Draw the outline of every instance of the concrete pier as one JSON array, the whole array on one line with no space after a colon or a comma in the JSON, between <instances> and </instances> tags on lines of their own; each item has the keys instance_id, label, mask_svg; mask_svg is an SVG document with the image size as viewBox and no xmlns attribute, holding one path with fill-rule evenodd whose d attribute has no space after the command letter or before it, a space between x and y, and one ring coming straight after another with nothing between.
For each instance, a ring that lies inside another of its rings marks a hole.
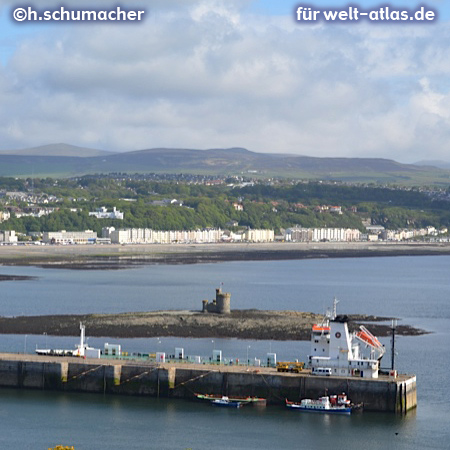
<instances>
[{"instance_id":1,"label":"concrete pier","mask_svg":"<svg viewBox=\"0 0 450 450\"><path fill-rule=\"evenodd\" d=\"M370 411L394 412L403 414L417 406L416 377L412 375L400 375L394 379L383 375L378 379L367 379L352 377L313 376L307 371L299 374L279 373L273 368L213 365L199 365L183 363L170 363L162 364L115 360L56 357L32 355L0 354L0 386L4 387L81 392L193 399L196 393L236 396L255 396L267 399L267 404L284 404L286 398L292 401L298 401L302 398L317 398L327 391L329 395L345 392L354 403L364 403L364 409Z\"/></svg>"}]
</instances>

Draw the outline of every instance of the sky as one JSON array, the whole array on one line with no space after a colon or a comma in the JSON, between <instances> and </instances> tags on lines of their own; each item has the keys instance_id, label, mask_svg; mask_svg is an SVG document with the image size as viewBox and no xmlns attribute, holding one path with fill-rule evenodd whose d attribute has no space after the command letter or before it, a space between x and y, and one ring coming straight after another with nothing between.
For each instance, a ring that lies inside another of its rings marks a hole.
<instances>
[{"instance_id":1,"label":"sky","mask_svg":"<svg viewBox=\"0 0 450 450\"><path fill-rule=\"evenodd\" d=\"M297 22L295 11L299 5L314 8L348 8L348 2L318 0L303 3L285 0L128 0L121 3L107 0L38 0L31 4L6 0L0 0L0 150L17 149L57 143L114 151L128 151L159 147L196 149L242 147L257 152L293 154L323 157L381 157L408 163L424 160L450 160L450 1L431 0L426 3L407 0L381 4L392 10L424 6L438 12L438 20L425 24L398 22L383 23L364 20L351 23ZM58 9L62 3L66 8L113 9L117 6L146 11L142 22L117 23L93 22L13 22L11 13L18 6L46 10ZM380 2L360 1L351 4L362 10L380 10Z\"/></svg>"}]
</instances>

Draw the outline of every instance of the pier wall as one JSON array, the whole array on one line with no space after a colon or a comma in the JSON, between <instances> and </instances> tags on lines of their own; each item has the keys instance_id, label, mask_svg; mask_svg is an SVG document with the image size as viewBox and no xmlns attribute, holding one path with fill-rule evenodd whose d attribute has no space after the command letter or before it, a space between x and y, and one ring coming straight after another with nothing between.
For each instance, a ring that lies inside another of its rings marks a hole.
<instances>
[{"instance_id":1,"label":"pier wall","mask_svg":"<svg viewBox=\"0 0 450 450\"><path fill-rule=\"evenodd\" d=\"M359 378L327 377L312 376L308 374L289 374L272 371L220 366L209 366L201 367L184 364L183 366L146 364L115 363L99 360L79 360L62 361L57 358L53 361L28 360L25 355L22 359L0 359L0 387L8 387L65 391L194 399L196 393L236 396L252 396L266 398L268 404L284 404L286 398L292 401L298 401L302 398L316 398L325 394L337 394L344 391L354 403L364 403L364 410L403 413L417 406L416 381L415 376L403 376L398 379L384 379L372 380Z\"/></svg>"}]
</instances>

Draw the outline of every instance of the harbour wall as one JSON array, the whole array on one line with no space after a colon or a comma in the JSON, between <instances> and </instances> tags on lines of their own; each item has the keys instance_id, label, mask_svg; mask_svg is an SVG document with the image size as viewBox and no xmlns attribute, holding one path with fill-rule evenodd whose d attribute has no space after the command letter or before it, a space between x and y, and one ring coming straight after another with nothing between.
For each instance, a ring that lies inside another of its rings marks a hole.
<instances>
[{"instance_id":1,"label":"harbour wall","mask_svg":"<svg viewBox=\"0 0 450 450\"><path fill-rule=\"evenodd\" d=\"M312 376L307 373L293 374L276 372L274 369L248 370L244 367L179 365L171 364L150 364L97 360L80 360L72 358L55 358L51 360L28 359L26 355L20 358L8 358L3 355L0 359L0 386L17 388L130 395L175 398L194 399L196 393L236 396L252 396L266 398L268 404L284 404L286 398L292 401L298 401L302 398L316 398L325 394L336 394L345 392L354 403L364 403L364 410L403 413L417 406L416 377L402 375L395 379L385 377L377 380L358 378Z\"/></svg>"}]
</instances>

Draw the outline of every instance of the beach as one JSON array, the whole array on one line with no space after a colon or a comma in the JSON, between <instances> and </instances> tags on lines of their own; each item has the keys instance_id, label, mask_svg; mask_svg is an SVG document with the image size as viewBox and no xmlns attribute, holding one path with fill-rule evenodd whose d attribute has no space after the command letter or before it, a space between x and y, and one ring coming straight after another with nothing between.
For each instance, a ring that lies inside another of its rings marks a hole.
<instances>
[{"instance_id":1,"label":"beach","mask_svg":"<svg viewBox=\"0 0 450 450\"><path fill-rule=\"evenodd\" d=\"M281 242L271 243L232 243L210 244L138 244L120 245L116 244L96 245L92 244L82 245L12 245L0 247L0 264L9 265L36 265L54 267L92 269L119 268L136 264L184 264L255 260L287 260L304 259L394 256L450 255L450 243L398 242L302 242L295 243Z\"/></svg>"}]
</instances>

